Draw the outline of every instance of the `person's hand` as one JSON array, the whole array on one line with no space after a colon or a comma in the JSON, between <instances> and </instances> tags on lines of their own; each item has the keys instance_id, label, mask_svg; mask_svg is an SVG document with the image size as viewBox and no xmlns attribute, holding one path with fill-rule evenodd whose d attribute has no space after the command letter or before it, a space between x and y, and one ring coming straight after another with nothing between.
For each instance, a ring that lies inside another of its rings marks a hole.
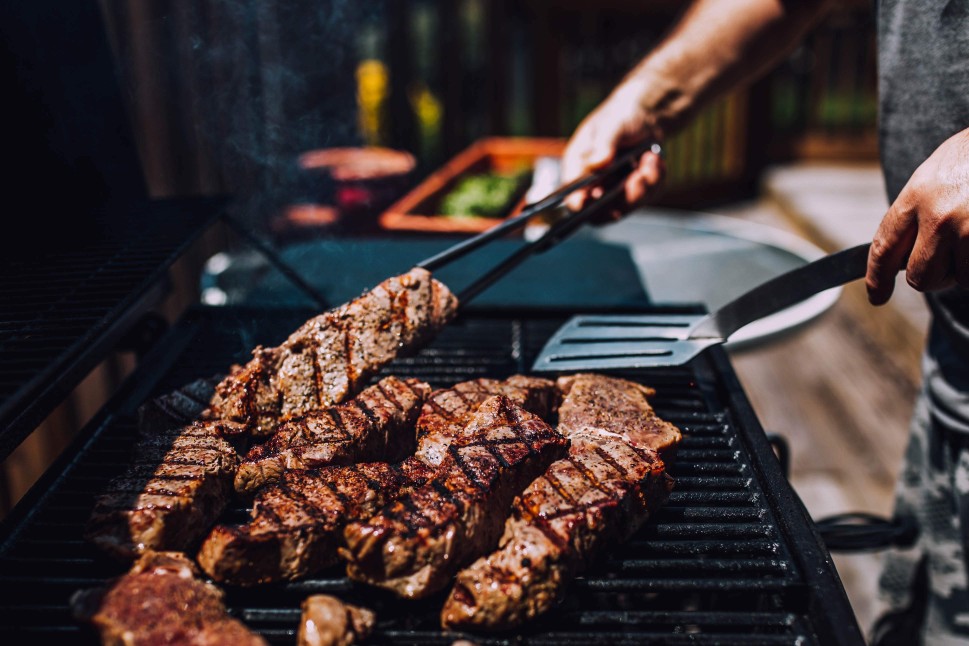
<instances>
[{"instance_id":1,"label":"person's hand","mask_svg":"<svg viewBox=\"0 0 969 646\"><path fill-rule=\"evenodd\" d=\"M869 301L876 306L888 301L893 291L896 274L905 266L907 283L920 292L939 290L956 284L969 288L969 130L965 130L948 139L916 170L884 217L873 239L869 256L866 279Z\"/></svg>"},{"instance_id":2,"label":"person's hand","mask_svg":"<svg viewBox=\"0 0 969 646\"><path fill-rule=\"evenodd\" d=\"M570 139L563 157L562 174L563 184L608 165L622 149L650 139L661 141L662 134L649 113L643 108L635 91L621 86L605 101L584 119ZM637 166L624 181L626 202L625 209L640 202L660 184L665 174L665 166L659 154L648 151L641 157ZM591 199L597 199L603 192L602 186L591 186L573 193L566 202L570 209L579 210ZM614 219L618 219L620 212L611 214Z\"/></svg>"}]
</instances>

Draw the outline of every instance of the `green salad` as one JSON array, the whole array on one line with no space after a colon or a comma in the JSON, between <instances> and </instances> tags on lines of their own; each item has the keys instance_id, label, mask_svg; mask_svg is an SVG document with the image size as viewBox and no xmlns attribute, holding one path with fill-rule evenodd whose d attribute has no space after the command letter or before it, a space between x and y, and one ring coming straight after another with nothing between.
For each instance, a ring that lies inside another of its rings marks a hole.
<instances>
[{"instance_id":1,"label":"green salad","mask_svg":"<svg viewBox=\"0 0 969 646\"><path fill-rule=\"evenodd\" d=\"M528 172L512 174L484 173L469 175L460 179L452 190L443 197L440 205L441 213L453 217L485 217L494 218L503 217L512 208L513 203L528 177Z\"/></svg>"}]
</instances>

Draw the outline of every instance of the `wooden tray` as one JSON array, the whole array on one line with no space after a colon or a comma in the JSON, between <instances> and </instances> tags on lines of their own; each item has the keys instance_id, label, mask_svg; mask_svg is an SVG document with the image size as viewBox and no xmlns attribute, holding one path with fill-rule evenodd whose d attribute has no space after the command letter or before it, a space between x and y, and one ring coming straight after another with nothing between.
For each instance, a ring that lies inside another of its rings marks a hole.
<instances>
[{"instance_id":1,"label":"wooden tray","mask_svg":"<svg viewBox=\"0 0 969 646\"><path fill-rule=\"evenodd\" d=\"M489 229L503 218L474 217L458 218L437 214L436 210L441 200L456 184L459 179L468 174L487 172L509 172L532 167L537 158L545 156L562 156L567 140L554 138L481 138L453 158L385 211L379 218L379 224L384 230L413 231L450 234L463 233L476 233ZM525 202L522 198L505 217L513 215L518 212Z\"/></svg>"}]
</instances>

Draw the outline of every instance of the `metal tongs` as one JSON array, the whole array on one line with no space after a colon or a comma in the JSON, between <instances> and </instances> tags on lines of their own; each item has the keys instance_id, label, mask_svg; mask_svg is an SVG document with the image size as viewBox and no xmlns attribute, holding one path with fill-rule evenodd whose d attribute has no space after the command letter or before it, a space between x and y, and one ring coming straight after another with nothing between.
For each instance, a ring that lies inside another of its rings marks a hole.
<instances>
[{"instance_id":1,"label":"metal tongs","mask_svg":"<svg viewBox=\"0 0 969 646\"><path fill-rule=\"evenodd\" d=\"M416 266L433 272L477 249L487 243L505 234L524 227L531 218L545 211L560 207L571 193L595 183L602 183L606 186L603 195L578 211L569 213L556 221L537 239L524 245L476 280L457 295L462 306L489 287L533 254L544 252L566 238L588 220L614 203L622 196L624 189L622 180L610 185L610 180L619 180L634 167L639 158L648 150L661 155L661 146L655 142L648 142L624 152L606 167L583 176L557 189L542 199L524 206L519 214L474 237L470 238L420 262Z\"/></svg>"}]
</instances>

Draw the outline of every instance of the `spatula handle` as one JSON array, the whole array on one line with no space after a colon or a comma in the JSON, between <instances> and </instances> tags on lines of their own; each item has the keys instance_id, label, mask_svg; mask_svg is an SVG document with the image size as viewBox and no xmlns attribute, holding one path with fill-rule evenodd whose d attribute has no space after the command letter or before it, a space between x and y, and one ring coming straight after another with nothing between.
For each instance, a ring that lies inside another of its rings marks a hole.
<instances>
[{"instance_id":1,"label":"spatula handle","mask_svg":"<svg viewBox=\"0 0 969 646\"><path fill-rule=\"evenodd\" d=\"M742 295L701 320L690 334L690 338L719 338L726 339L737 330L748 324L800 302L827 289L839 286L865 276L870 243L865 243L821 258L770 280Z\"/></svg>"}]
</instances>

